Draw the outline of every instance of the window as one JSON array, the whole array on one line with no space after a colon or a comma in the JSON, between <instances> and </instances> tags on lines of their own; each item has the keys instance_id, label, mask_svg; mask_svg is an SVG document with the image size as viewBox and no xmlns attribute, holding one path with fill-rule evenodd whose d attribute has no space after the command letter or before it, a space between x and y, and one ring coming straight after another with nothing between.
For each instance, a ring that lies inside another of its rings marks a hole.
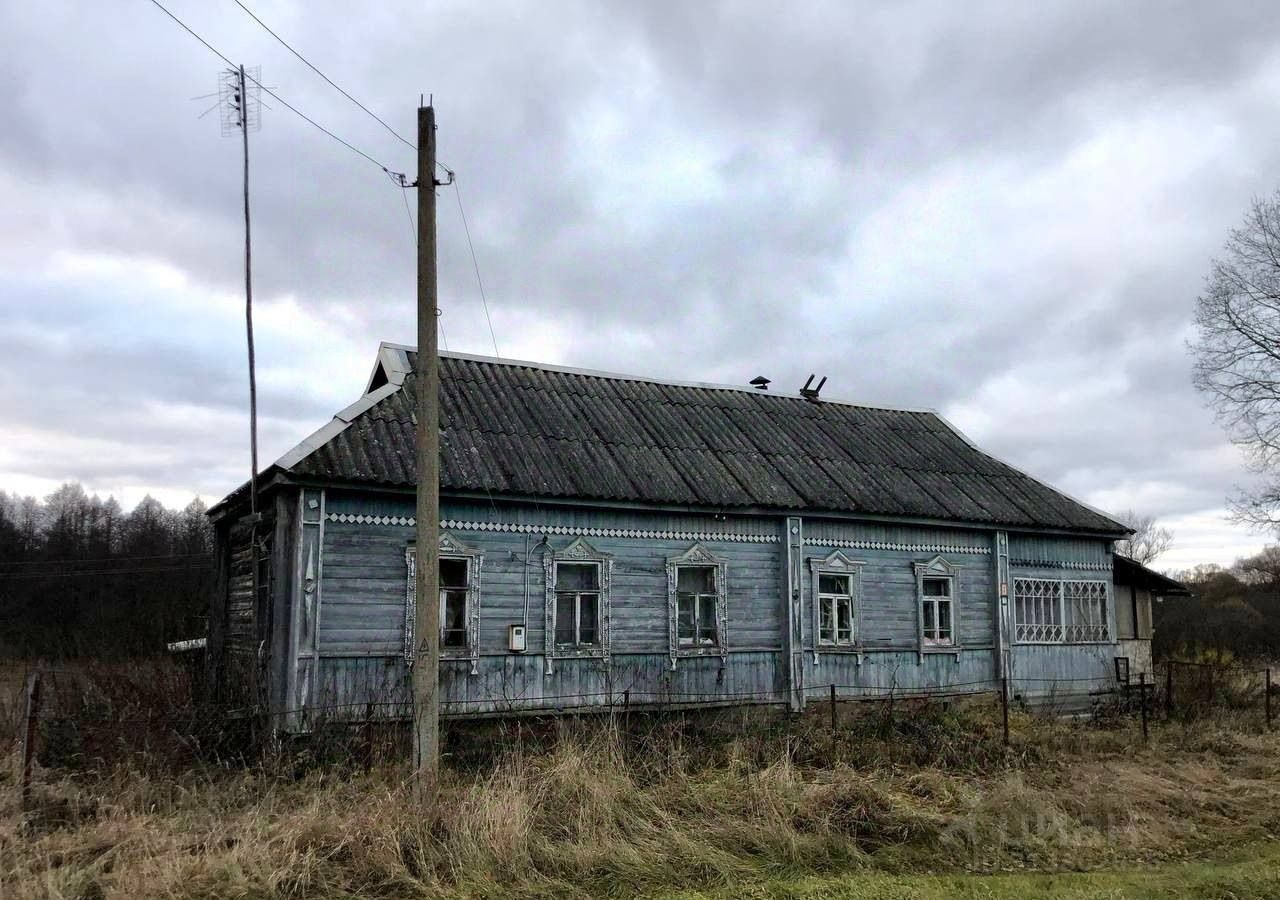
<instances>
[{"instance_id":1,"label":"window","mask_svg":"<svg viewBox=\"0 0 1280 900\"><path fill-rule=\"evenodd\" d=\"M861 642L860 623L861 569L866 563L848 558L842 551L835 550L826 558L809 558L812 607L812 624L811 639L814 665L818 665L820 651L859 652Z\"/></svg>"},{"instance_id":2,"label":"window","mask_svg":"<svg viewBox=\"0 0 1280 900\"><path fill-rule=\"evenodd\" d=\"M554 670L551 660L558 658L586 658L609 659L609 600L612 565L611 557L596 550L583 538L577 538L561 551L548 550L544 556L546 598L545 615L545 655L548 675Z\"/></svg>"},{"instance_id":3,"label":"window","mask_svg":"<svg viewBox=\"0 0 1280 900\"><path fill-rule=\"evenodd\" d=\"M853 618L853 576L846 574L831 574L820 572L818 576L819 587L818 596L819 623L818 634L820 643L828 645L852 645L854 633Z\"/></svg>"},{"instance_id":4,"label":"window","mask_svg":"<svg viewBox=\"0 0 1280 900\"><path fill-rule=\"evenodd\" d=\"M1066 612L1066 641L1071 642L1094 642L1107 641L1109 636L1106 611L1107 593L1107 583L1103 581L1065 581L1064 585Z\"/></svg>"},{"instance_id":5,"label":"window","mask_svg":"<svg viewBox=\"0 0 1280 900\"><path fill-rule=\"evenodd\" d=\"M941 556L937 556L927 562L914 564L917 581L919 638L919 648L921 653L932 650L958 651L960 647L959 627L960 623L960 587L962 568L950 563Z\"/></svg>"},{"instance_id":6,"label":"window","mask_svg":"<svg viewBox=\"0 0 1280 900\"><path fill-rule=\"evenodd\" d=\"M442 533L440 537L438 562L439 568L439 604L440 646L442 654L451 657L471 658L473 675L478 673L480 578L483 555L467 546L448 533ZM416 594L416 547L411 544L406 549L406 565L407 575L404 626L404 655L406 662L412 663L416 653L415 638Z\"/></svg>"},{"instance_id":7,"label":"window","mask_svg":"<svg viewBox=\"0 0 1280 900\"><path fill-rule=\"evenodd\" d=\"M669 646L672 668L680 657L711 656L726 658L728 641L727 594L727 563L700 544L695 544L682 554L667 559Z\"/></svg>"},{"instance_id":8,"label":"window","mask_svg":"<svg viewBox=\"0 0 1280 900\"><path fill-rule=\"evenodd\" d=\"M1109 640L1109 629L1107 611L1107 583L1103 581L1089 581L1035 578L1015 578L1014 583L1015 641L1027 643L1068 643L1101 642Z\"/></svg>"},{"instance_id":9,"label":"window","mask_svg":"<svg viewBox=\"0 0 1280 900\"><path fill-rule=\"evenodd\" d=\"M1022 578L1016 578L1015 583L1015 640L1021 642L1061 642L1063 638L1061 599L1062 595L1062 582L1058 580Z\"/></svg>"},{"instance_id":10,"label":"window","mask_svg":"<svg viewBox=\"0 0 1280 900\"><path fill-rule=\"evenodd\" d=\"M930 646L949 646L953 645L953 581L952 577L924 576L922 580L922 597L921 602L923 638L924 644Z\"/></svg>"},{"instance_id":11,"label":"window","mask_svg":"<svg viewBox=\"0 0 1280 900\"><path fill-rule=\"evenodd\" d=\"M600 600L600 568L598 563L575 563L557 562L555 582L556 600L555 635L556 647L563 649L586 649L599 647Z\"/></svg>"},{"instance_id":12,"label":"window","mask_svg":"<svg viewBox=\"0 0 1280 900\"><path fill-rule=\"evenodd\" d=\"M439 563L441 647L454 649L467 647L467 622L466 611L468 591L468 561L464 558L448 558L440 557Z\"/></svg>"},{"instance_id":13,"label":"window","mask_svg":"<svg viewBox=\"0 0 1280 900\"><path fill-rule=\"evenodd\" d=\"M683 648L719 647L720 643L717 620L718 593L716 583L716 566L680 566L676 568L677 591L677 603L678 645Z\"/></svg>"}]
</instances>

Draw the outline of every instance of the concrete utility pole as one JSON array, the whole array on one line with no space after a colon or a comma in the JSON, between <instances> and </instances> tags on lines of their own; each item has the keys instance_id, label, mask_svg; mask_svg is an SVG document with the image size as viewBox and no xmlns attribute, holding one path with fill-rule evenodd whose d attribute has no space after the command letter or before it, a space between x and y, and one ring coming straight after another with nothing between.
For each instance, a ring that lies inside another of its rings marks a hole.
<instances>
[{"instance_id":1,"label":"concrete utility pole","mask_svg":"<svg viewBox=\"0 0 1280 900\"><path fill-rule=\"evenodd\" d=\"M439 775L439 712L440 616L438 559L439 539L439 365L437 342L437 304L435 170L435 126L433 106L418 108L418 328L416 378L416 577L415 638L416 644L412 672L415 783L421 798L433 797Z\"/></svg>"}]
</instances>

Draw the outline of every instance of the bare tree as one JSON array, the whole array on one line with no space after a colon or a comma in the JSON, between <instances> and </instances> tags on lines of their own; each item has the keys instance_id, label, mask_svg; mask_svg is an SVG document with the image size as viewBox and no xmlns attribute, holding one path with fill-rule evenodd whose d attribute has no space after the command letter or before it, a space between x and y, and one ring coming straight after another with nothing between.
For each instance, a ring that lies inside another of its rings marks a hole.
<instances>
[{"instance_id":1,"label":"bare tree","mask_svg":"<svg viewBox=\"0 0 1280 900\"><path fill-rule=\"evenodd\" d=\"M1196 317L1198 338L1189 346L1195 357L1193 380L1236 445L1241 447L1251 468L1264 477L1259 488L1238 493L1231 501L1233 516L1245 524L1268 529L1280 529L1280 190L1268 198L1255 198L1241 226L1232 230L1222 255L1213 261L1203 294L1198 298Z\"/></svg>"},{"instance_id":2,"label":"bare tree","mask_svg":"<svg viewBox=\"0 0 1280 900\"><path fill-rule=\"evenodd\" d=\"M1133 560L1144 566L1149 565L1172 546L1174 538L1173 531L1158 525L1154 516L1129 510L1119 515L1120 520L1135 531L1130 538L1116 542L1116 552Z\"/></svg>"},{"instance_id":3,"label":"bare tree","mask_svg":"<svg viewBox=\"0 0 1280 900\"><path fill-rule=\"evenodd\" d=\"M1233 568L1235 574L1246 584L1263 586L1273 588L1280 585L1280 545L1273 544L1265 547L1257 554L1237 560Z\"/></svg>"}]
</instances>

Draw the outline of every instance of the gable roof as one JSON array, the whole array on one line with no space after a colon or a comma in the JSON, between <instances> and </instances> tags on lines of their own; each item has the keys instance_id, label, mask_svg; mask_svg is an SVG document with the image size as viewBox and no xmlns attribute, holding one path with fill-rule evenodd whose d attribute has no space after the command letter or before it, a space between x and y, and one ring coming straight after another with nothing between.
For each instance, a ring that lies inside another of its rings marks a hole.
<instances>
[{"instance_id":1,"label":"gable roof","mask_svg":"<svg viewBox=\"0 0 1280 900\"><path fill-rule=\"evenodd\" d=\"M1037 529L1061 529L1112 535L1128 533L1123 525L986 454L933 411L892 409L802 398L738 387L674 383L499 359L441 353L441 491L447 492L687 506L723 509L744 508L919 518ZM277 462L277 468L302 477L404 488L415 484L415 350L384 343L369 383L369 393Z\"/></svg>"}]
</instances>

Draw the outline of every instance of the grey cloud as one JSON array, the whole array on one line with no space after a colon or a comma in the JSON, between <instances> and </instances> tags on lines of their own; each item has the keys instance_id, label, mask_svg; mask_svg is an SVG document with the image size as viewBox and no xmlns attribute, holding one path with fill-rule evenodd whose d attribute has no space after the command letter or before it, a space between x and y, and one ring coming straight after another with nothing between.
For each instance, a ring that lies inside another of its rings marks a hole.
<instances>
[{"instance_id":1,"label":"grey cloud","mask_svg":"<svg viewBox=\"0 0 1280 900\"><path fill-rule=\"evenodd\" d=\"M785 9L765 3L450 4L435 8L261 3L260 15L411 139L418 91L436 93L441 158L457 170L503 350L536 344L522 329L550 322L564 341L553 353L568 363L687 379L742 381L762 372L791 388L815 370L830 375L829 394L882 403L962 409L981 398L992 424L983 443L1052 482L1067 479L1075 493L1152 480L1187 486L1168 513L1208 509L1242 473L1212 454L1223 438L1189 388L1182 338L1206 263L1251 194L1269 191L1280 161L1280 129L1264 74L1280 60L1280 22L1265 3L813 4ZM147 3L121 9L58 3L0 11L12 50L0 63L0 80L16 88L9 128L0 129L0 179L14 199L0 214L1 378L16 391L48 396L41 418L10 399L1 410L18 422L57 428L88 395L101 399L81 429L171 454L150 476L183 485L183 425L137 423L128 413L140 401L191 403L223 416L243 402L240 334L198 335L172 316L172 299L148 295L135 337L122 342L90 295L42 281L47 259L67 253L167 262L210 293L240 289L239 151L189 97L212 90L220 63ZM256 288L265 303L287 296L360 342L413 339L413 243L400 192L374 167L275 107L252 139ZM173 1L173 9L233 57L261 65L268 85L390 167L412 172L413 153L330 90L234 8ZM1060 206L1043 210L1031 193L1093 139L1137 121L1176 122L1189 110L1213 120L1187 144L1158 146L1150 168L1103 200L1064 181ZM362 368L341 391L303 332L263 351L297 378L262 397L275 447L301 437L361 386ZM454 194L439 191L441 299L452 347L483 352L489 343ZM210 494L234 486L242 437L192 426L187 451ZM1034 397L1062 391L1061 372L1115 374L1115 395L1063 403L1057 419L1043 420ZM93 469L54 455L31 470L69 478ZM1108 253L1105 238L1120 220L1143 234L1114 234L1125 253ZM921 258L901 250L915 230L931 239ZM993 386L1012 372L1024 389L1009 397ZM157 363L176 374L162 385L148 370ZM63 350L41 345L46 334L61 334ZM1062 355L1068 370L1036 367ZM959 195L933 194L959 179Z\"/></svg>"}]
</instances>

